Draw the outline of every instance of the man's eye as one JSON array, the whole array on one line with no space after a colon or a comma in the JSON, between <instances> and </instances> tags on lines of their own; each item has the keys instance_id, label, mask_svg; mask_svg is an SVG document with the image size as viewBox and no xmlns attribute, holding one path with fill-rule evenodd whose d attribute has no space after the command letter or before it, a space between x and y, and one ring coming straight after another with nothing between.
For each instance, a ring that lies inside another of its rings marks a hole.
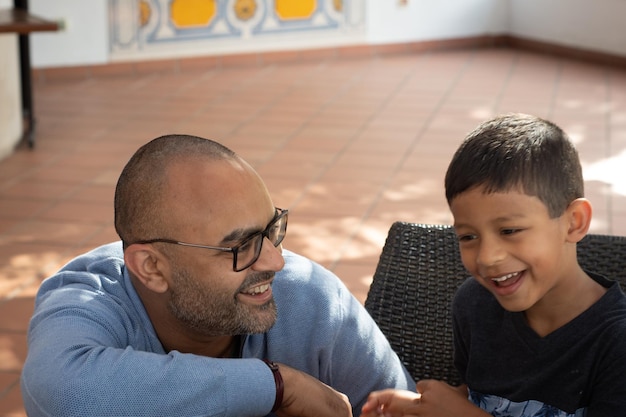
<instances>
[{"instance_id":1,"label":"man's eye","mask_svg":"<svg viewBox=\"0 0 626 417\"><path fill-rule=\"evenodd\" d=\"M240 245L238 250L241 252L244 252L250 250L253 245L254 238L252 239L250 239L244 242Z\"/></svg>"},{"instance_id":2,"label":"man's eye","mask_svg":"<svg viewBox=\"0 0 626 417\"><path fill-rule=\"evenodd\" d=\"M238 251L241 252L249 251L251 250L257 245L259 237L262 237L262 235L258 233L249 237L238 245Z\"/></svg>"}]
</instances>

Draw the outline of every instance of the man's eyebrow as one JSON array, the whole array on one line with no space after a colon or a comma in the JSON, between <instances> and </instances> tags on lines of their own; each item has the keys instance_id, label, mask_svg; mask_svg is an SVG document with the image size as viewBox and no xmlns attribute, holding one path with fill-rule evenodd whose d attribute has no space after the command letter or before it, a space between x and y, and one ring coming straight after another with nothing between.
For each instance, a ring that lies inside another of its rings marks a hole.
<instances>
[{"instance_id":1,"label":"man's eyebrow","mask_svg":"<svg viewBox=\"0 0 626 417\"><path fill-rule=\"evenodd\" d=\"M243 228L235 229L229 233L224 237L220 243L222 245L236 244L255 234L260 233L266 228L264 227L251 227L247 228ZM276 217L276 209L274 215L274 216L270 222Z\"/></svg>"},{"instance_id":2,"label":"man's eyebrow","mask_svg":"<svg viewBox=\"0 0 626 417\"><path fill-rule=\"evenodd\" d=\"M236 244L255 234L263 231L263 228L239 228L241 229L236 229L232 231L225 236L220 243L220 245Z\"/></svg>"}]
</instances>

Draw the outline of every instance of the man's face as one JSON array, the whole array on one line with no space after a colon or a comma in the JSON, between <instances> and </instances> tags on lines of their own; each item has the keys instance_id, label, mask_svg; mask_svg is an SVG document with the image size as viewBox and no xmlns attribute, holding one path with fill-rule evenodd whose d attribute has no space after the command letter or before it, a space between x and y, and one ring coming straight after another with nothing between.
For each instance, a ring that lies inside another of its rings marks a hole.
<instances>
[{"instance_id":1,"label":"man's face","mask_svg":"<svg viewBox=\"0 0 626 417\"><path fill-rule=\"evenodd\" d=\"M233 253L201 248L178 246L167 247L170 264L170 279L168 308L174 318L190 330L206 336L231 335L266 332L276 321L276 309L271 286L275 273L284 267L280 246L275 248L268 239L264 239L259 257L250 267L238 272L233 271ZM186 242L219 247L233 247L251 235L264 230L276 213L268 192L258 175L246 165L235 162L223 161L209 164L193 162L177 166L172 171L172 179L168 192L171 196L168 209L176 218L176 239Z\"/></svg>"}]
</instances>

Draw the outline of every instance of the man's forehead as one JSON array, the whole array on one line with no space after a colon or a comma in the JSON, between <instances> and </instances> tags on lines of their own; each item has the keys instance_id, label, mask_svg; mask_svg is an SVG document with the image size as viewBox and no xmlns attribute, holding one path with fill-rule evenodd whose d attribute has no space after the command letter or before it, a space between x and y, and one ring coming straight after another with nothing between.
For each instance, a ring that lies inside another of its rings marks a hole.
<instances>
[{"instance_id":1,"label":"man's forehead","mask_svg":"<svg viewBox=\"0 0 626 417\"><path fill-rule=\"evenodd\" d=\"M192 162L179 161L171 167L171 175L168 183L166 199L177 214L192 218L202 218L206 221L219 220L219 229L223 237L231 233L237 234L241 230L247 231L265 227L265 224L274 216L274 207L266 187L253 169L237 160L225 159L206 163L196 160Z\"/></svg>"}]
</instances>

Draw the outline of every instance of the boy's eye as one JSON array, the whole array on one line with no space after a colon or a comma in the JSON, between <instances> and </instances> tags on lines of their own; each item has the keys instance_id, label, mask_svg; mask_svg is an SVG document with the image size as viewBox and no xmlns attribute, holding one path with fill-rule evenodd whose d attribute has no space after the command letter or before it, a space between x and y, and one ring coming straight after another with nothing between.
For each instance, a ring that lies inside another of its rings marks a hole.
<instances>
[{"instance_id":1,"label":"boy's eye","mask_svg":"<svg viewBox=\"0 0 626 417\"><path fill-rule=\"evenodd\" d=\"M501 230L501 234L506 235L510 235L518 232L522 230L520 229L515 229L512 228L508 229L503 229Z\"/></svg>"},{"instance_id":2,"label":"boy's eye","mask_svg":"<svg viewBox=\"0 0 626 417\"><path fill-rule=\"evenodd\" d=\"M461 242L465 242L473 240L477 238L476 235L470 234L461 234L463 235L458 235L457 237L460 243Z\"/></svg>"}]
</instances>

